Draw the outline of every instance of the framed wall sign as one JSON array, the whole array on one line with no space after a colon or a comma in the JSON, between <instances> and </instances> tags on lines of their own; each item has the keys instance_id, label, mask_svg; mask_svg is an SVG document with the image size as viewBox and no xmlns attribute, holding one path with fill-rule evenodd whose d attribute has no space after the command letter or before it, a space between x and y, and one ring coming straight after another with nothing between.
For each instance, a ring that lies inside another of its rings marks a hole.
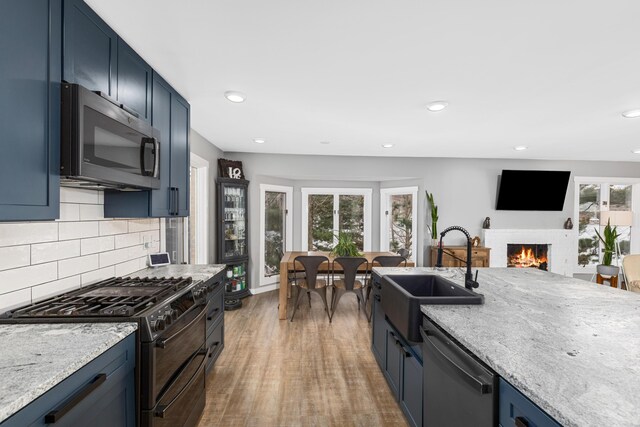
<instances>
[{"instance_id":1,"label":"framed wall sign","mask_svg":"<svg viewBox=\"0 0 640 427\"><path fill-rule=\"evenodd\" d=\"M225 159L218 159L219 172L219 176L222 177L236 179L244 179L244 176L241 161L236 161Z\"/></svg>"}]
</instances>

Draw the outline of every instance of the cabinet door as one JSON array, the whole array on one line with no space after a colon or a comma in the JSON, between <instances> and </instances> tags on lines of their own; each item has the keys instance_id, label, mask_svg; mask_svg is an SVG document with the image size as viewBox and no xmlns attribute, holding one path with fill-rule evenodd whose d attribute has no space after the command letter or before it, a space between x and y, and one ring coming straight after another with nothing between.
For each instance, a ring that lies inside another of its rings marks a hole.
<instances>
[{"instance_id":1,"label":"cabinet door","mask_svg":"<svg viewBox=\"0 0 640 427\"><path fill-rule=\"evenodd\" d=\"M190 111L190 106L186 101L176 93L174 93L171 102L171 187L173 188L175 201L174 215L185 217L189 215L189 194L190 150L189 143L190 121L189 117Z\"/></svg>"},{"instance_id":2,"label":"cabinet door","mask_svg":"<svg viewBox=\"0 0 640 427\"><path fill-rule=\"evenodd\" d=\"M386 348L387 332L385 319L380 300L380 295L374 290L372 294L372 308L371 306L372 314L372 350L377 361L381 369L384 370L386 365Z\"/></svg>"},{"instance_id":3,"label":"cabinet door","mask_svg":"<svg viewBox=\"0 0 640 427\"><path fill-rule=\"evenodd\" d=\"M0 95L0 121L2 153L0 157L0 220L41 220L54 219L59 216L59 175L61 47L61 0L9 0L2 2L2 11L0 15Z\"/></svg>"},{"instance_id":4,"label":"cabinet door","mask_svg":"<svg viewBox=\"0 0 640 427\"><path fill-rule=\"evenodd\" d=\"M150 192L150 211L152 217L166 217L170 216L170 206L171 166L172 162L171 155L171 110L173 91L171 87L158 75L154 72L153 77L152 126L160 131L160 188Z\"/></svg>"},{"instance_id":5,"label":"cabinet door","mask_svg":"<svg viewBox=\"0 0 640 427\"><path fill-rule=\"evenodd\" d=\"M149 122L151 118L152 69L132 48L125 43L122 39L118 38L117 83L117 98L128 110L132 110L139 115L140 119Z\"/></svg>"},{"instance_id":6,"label":"cabinet door","mask_svg":"<svg viewBox=\"0 0 640 427\"><path fill-rule=\"evenodd\" d=\"M117 68L117 35L83 0L64 0L63 44L63 72L62 79L68 82L79 84L93 91L102 91L115 99L117 82L116 76Z\"/></svg>"},{"instance_id":7,"label":"cabinet door","mask_svg":"<svg viewBox=\"0 0 640 427\"><path fill-rule=\"evenodd\" d=\"M423 398L423 369L422 365L418 360L406 347L401 347L402 359L402 376L400 396L400 405L411 426L422 426Z\"/></svg>"},{"instance_id":8,"label":"cabinet door","mask_svg":"<svg viewBox=\"0 0 640 427\"><path fill-rule=\"evenodd\" d=\"M400 342L395 332L389 327L387 327L386 352L386 364L384 373L388 383L396 399L398 398L400 391L401 372L402 364L402 356Z\"/></svg>"},{"instance_id":9,"label":"cabinet door","mask_svg":"<svg viewBox=\"0 0 640 427\"><path fill-rule=\"evenodd\" d=\"M505 426L523 425L531 427L561 427L558 423L541 409L516 389L500 377L499 386L499 421L500 425Z\"/></svg>"}]
</instances>

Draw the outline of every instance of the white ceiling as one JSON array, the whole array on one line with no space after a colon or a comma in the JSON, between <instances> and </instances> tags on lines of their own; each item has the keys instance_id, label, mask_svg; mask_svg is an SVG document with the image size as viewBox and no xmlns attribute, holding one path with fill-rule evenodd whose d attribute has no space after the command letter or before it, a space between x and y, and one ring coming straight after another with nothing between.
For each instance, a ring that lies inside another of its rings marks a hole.
<instances>
[{"instance_id":1,"label":"white ceiling","mask_svg":"<svg viewBox=\"0 0 640 427\"><path fill-rule=\"evenodd\" d=\"M640 118L624 119L620 112L640 106L640 0L546 0L530 1L498 0L347 0L252 0L86 0L119 34L192 103L192 127L224 151L387 156L425 156L605 160L640 161L630 150L640 148ZM248 99L239 105L227 101L222 94L229 89L246 93ZM439 113L429 113L425 107L430 101L449 100L450 107ZM530 147L521 153L512 150L517 144ZM251 140L264 137L268 142L259 146ZM380 147L384 143L396 144L391 150Z\"/></svg>"}]
</instances>

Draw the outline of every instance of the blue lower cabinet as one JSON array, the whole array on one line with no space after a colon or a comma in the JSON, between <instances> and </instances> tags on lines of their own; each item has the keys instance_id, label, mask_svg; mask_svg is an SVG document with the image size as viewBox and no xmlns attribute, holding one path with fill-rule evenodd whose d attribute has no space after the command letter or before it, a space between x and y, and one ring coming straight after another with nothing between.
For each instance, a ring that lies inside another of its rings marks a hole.
<instances>
[{"instance_id":1,"label":"blue lower cabinet","mask_svg":"<svg viewBox=\"0 0 640 427\"><path fill-rule=\"evenodd\" d=\"M220 282L213 285L213 290L208 299L208 305L209 305L206 322L207 334L206 343L208 362L207 360L206 371L208 373L212 369L217 359L221 353L224 347L224 285Z\"/></svg>"},{"instance_id":2,"label":"blue lower cabinet","mask_svg":"<svg viewBox=\"0 0 640 427\"><path fill-rule=\"evenodd\" d=\"M1 424L4 427L44 426L52 424L59 426L76 426L109 427L117 426L132 427L136 426L135 395L135 332L117 344L51 389Z\"/></svg>"},{"instance_id":3,"label":"blue lower cabinet","mask_svg":"<svg viewBox=\"0 0 640 427\"><path fill-rule=\"evenodd\" d=\"M516 426L521 427L560 427L561 425L548 415L510 384L501 378L499 386L499 422L501 426L506 427Z\"/></svg>"},{"instance_id":4,"label":"blue lower cabinet","mask_svg":"<svg viewBox=\"0 0 640 427\"><path fill-rule=\"evenodd\" d=\"M371 307L372 313L372 351L379 365L383 370L386 365L386 346L387 330L384 313L381 308L380 297L374 289L372 296L372 303Z\"/></svg>"}]
</instances>

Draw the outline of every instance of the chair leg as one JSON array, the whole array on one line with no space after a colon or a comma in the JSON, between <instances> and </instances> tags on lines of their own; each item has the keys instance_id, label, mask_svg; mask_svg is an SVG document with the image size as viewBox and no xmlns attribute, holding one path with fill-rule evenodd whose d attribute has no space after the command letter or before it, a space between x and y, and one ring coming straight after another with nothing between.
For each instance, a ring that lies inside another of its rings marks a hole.
<instances>
[{"instance_id":1,"label":"chair leg","mask_svg":"<svg viewBox=\"0 0 640 427\"><path fill-rule=\"evenodd\" d=\"M303 293L301 288L297 286L296 287L296 291L297 291L296 295L295 302L293 309L292 315L290 321L292 322L295 315L295 313L299 304L301 297Z\"/></svg>"},{"instance_id":2,"label":"chair leg","mask_svg":"<svg viewBox=\"0 0 640 427\"><path fill-rule=\"evenodd\" d=\"M345 292L345 290L343 289L338 288L334 288L334 295L332 303L332 307L331 311L332 315L331 318L335 314L335 310L341 297Z\"/></svg>"},{"instance_id":3,"label":"chair leg","mask_svg":"<svg viewBox=\"0 0 640 427\"><path fill-rule=\"evenodd\" d=\"M320 289L322 290L316 290L322 299L325 307L325 311L326 311L329 318L330 324L332 320L332 316L329 310L327 303L326 287L324 287Z\"/></svg>"},{"instance_id":4,"label":"chair leg","mask_svg":"<svg viewBox=\"0 0 640 427\"><path fill-rule=\"evenodd\" d=\"M307 292L309 306L311 309L311 293L308 289Z\"/></svg>"},{"instance_id":5,"label":"chair leg","mask_svg":"<svg viewBox=\"0 0 640 427\"><path fill-rule=\"evenodd\" d=\"M361 307L360 305L360 301L363 300L364 302L364 298L362 289L355 289L354 292L356 293L358 300L358 307L359 311ZM362 310L365 314L366 316L366 306L363 302L362 306Z\"/></svg>"}]
</instances>

